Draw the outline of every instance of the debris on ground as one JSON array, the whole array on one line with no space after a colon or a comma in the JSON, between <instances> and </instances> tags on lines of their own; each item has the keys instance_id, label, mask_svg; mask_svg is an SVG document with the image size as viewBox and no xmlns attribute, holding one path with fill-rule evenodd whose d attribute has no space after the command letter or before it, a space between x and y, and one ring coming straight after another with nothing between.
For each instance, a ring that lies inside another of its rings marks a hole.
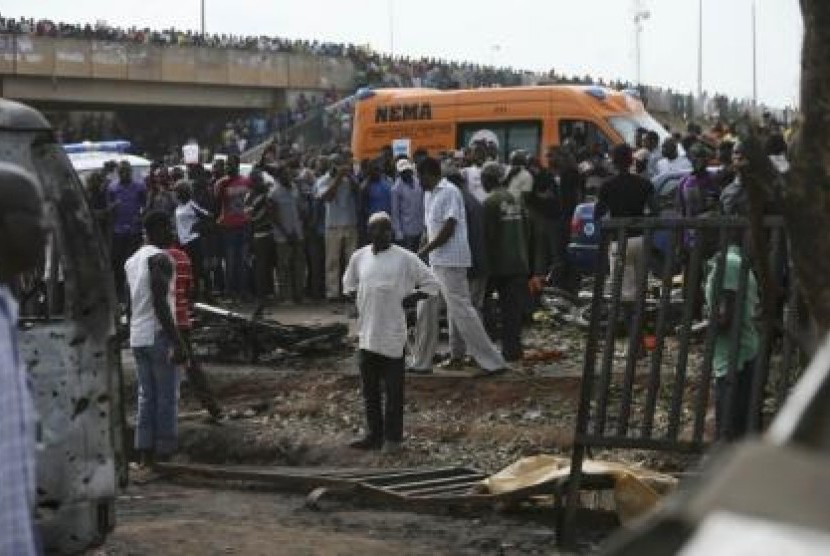
<instances>
[{"instance_id":1,"label":"debris on ground","mask_svg":"<svg viewBox=\"0 0 830 556\"><path fill-rule=\"evenodd\" d=\"M250 316L237 312L197 302L194 306L195 318L191 339L198 356L204 359L227 362L236 361L243 363L274 362L290 354L318 354L342 349L348 330L347 326L339 322L294 324L285 324L273 319L263 317L261 308L256 308Z\"/></svg>"},{"instance_id":2,"label":"debris on ground","mask_svg":"<svg viewBox=\"0 0 830 556\"><path fill-rule=\"evenodd\" d=\"M583 473L588 481L592 478L607 477L613 485L613 507L599 508L614 510L623 524L643 515L653 509L662 497L668 495L676 488L678 481L675 477L660 473L635 465L596 460L585 460L582 466ZM483 480L483 485L488 493L495 495L503 495L545 485L563 487L570 474L570 458L547 455L538 455L521 459Z\"/></svg>"}]
</instances>

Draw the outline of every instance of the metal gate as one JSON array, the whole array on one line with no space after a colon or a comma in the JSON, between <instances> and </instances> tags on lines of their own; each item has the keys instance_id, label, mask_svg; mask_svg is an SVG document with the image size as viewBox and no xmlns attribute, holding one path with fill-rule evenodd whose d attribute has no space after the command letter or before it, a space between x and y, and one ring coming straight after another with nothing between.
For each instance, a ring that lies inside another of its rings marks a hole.
<instances>
[{"instance_id":1,"label":"metal gate","mask_svg":"<svg viewBox=\"0 0 830 556\"><path fill-rule=\"evenodd\" d=\"M767 218L763 223L764 256L771 272L758 273L764 267L748 236L749 223L744 219L720 217L703 219L681 218L670 219L646 218L612 219L603 223L598 256L603 263L612 254L608 264L598 264L594 279L590 329L587 340L566 507L561 525L564 540L569 537L582 477L582 462L592 447L637 449L676 452L701 452L714 440L712 428L706 424L713 400L710 394L714 383L712 368L719 328L711 317L698 315L706 279L715 281L707 305L716 309L721 304L728 248L741 255L734 305L740 309L750 298L750 272L759 277L764 317L755 322L759 340L746 417L749 431L759 431L781 403L794 378L796 347L784 330L793 327L796 318L795 277L789 264L782 218ZM733 318L731 329L721 331L721 348L728 337L728 367L723 415L728 424L734 411L734 384L738 377L742 318ZM767 291L784 292L771 300ZM768 281L774 288L761 288Z\"/></svg>"}]
</instances>

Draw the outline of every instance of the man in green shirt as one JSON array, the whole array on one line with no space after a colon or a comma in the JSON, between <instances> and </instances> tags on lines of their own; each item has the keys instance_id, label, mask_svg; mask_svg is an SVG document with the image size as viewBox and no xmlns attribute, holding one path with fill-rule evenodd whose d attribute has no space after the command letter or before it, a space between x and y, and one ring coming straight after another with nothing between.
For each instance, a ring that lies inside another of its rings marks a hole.
<instances>
[{"instance_id":1,"label":"man in green shirt","mask_svg":"<svg viewBox=\"0 0 830 556\"><path fill-rule=\"evenodd\" d=\"M746 289L742 299L737 299L742 265L745 256L739 244L740 233L727 248L718 308L713 307L714 295L717 290L716 279L721 254L716 254L708 263L705 293L707 310L711 317L710 324L718 327L712 364L715 386L716 439L734 440L746 434L754 366L759 347L758 333L753 321L758 303L758 286L753 272L747 267ZM730 381L729 372L732 330L734 318L739 318L740 335L736 355L737 364L734 380ZM730 416L726 415L727 399L730 407Z\"/></svg>"},{"instance_id":2,"label":"man in green shirt","mask_svg":"<svg viewBox=\"0 0 830 556\"><path fill-rule=\"evenodd\" d=\"M484 165L481 172L482 183L488 195L484 203L485 237L487 256L490 266L491 286L498 292L501 318L502 344L502 354L508 362L520 360L522 354L521 343L521 324L527 297L527 282L529 274L526 221L521 202L508 190L503 180L503 172L501 164L491 162Z\"/></svg>"}]
</instances>

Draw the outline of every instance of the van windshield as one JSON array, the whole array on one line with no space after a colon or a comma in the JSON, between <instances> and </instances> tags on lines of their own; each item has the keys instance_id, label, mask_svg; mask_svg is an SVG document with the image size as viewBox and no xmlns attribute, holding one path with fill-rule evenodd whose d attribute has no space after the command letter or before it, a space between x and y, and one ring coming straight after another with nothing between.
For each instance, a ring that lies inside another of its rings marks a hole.
<instances>
[{"instance_id":1,"label":"van windshield","mask_svg":"<svg viewBox=\"0 0 830 556\"><path fill-rule=\"evenodd\" d=\"M660 145L670 135L659 122L646 112L641 112L609 117L608 120L613 129L631 146L636 146L637 129L642 128L650 131L654 131L658 134L660 141Z\"/></svg>"}]
</instances>

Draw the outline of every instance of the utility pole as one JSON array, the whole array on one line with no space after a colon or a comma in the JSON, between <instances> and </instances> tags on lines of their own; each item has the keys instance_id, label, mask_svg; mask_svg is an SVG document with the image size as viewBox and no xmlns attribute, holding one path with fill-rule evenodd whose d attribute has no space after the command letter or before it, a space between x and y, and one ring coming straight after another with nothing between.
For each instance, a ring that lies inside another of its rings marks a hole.
<instances>
[{"instance_id":1,"label":"utility pole","mask_svg":"<svg viewBox=\"0 0 830 556\"><path fill-rule=\"evenodd\" d=\"M703 0L699 0L699 16L698 39L698 69L697 92L698 98L702 97L703 90L702 83L703 50Z\"/></svg>"},{"instance_id":2,"label":"utility pole","mask_svg":"<svg viewBox=\"0 0 830 556\"><path fill-rule=\"evenodd\" d=\"M201 7L200 14L200 18L201 26L200 24L201 34L204 35L205 33L205 0L200 0Z\"/></svg>"},{"instance_id":3,"label":"utility pole","mask_svg":"<svg viewBox=\"0 0 830 556\"><path fill-rule=\"evenodd\" d=\"M389 26L389 35L390 51L390 55L394 56L395 49L394 38L394 7L393 0L388 0Z\"/></svg>"},{"instance_id":4,"label":"utility pole","mask_svg":"<svg viewBox=\"0 0 830 556\"><path fill-rule=\"evenodd\" d=\"M753 0L752 7L752 53L753 61L752 65L753 71L753 105L758 106L757 81L757 36L756 13L756 2Z\"/></svg>"},{"instance_id":5,"label":"utility pole","mask_svg":"<svg viewBox=\"0 0 830 556\"><path fill-rule=\"evenodd\" d=\"M634 21L635 29L635 48L636 70L636 82L637 86L641 86L641 34L643 30L643 26L642 22L650 18L650 13L647 9L643 9L638 1L635 5Z\"/></svg>"},{"instance_id":6,"label":"utility pole","mask_svg":"<svg viewBox=\"0 0 830 556\"><path fill-rule=\"evenodd\" d=\"M501 49L501 45L497 44L492 44L491 47L490 66L492 67L496 67L496 57L497 53L499 53Z\"/></svg>"}]
</instances>

